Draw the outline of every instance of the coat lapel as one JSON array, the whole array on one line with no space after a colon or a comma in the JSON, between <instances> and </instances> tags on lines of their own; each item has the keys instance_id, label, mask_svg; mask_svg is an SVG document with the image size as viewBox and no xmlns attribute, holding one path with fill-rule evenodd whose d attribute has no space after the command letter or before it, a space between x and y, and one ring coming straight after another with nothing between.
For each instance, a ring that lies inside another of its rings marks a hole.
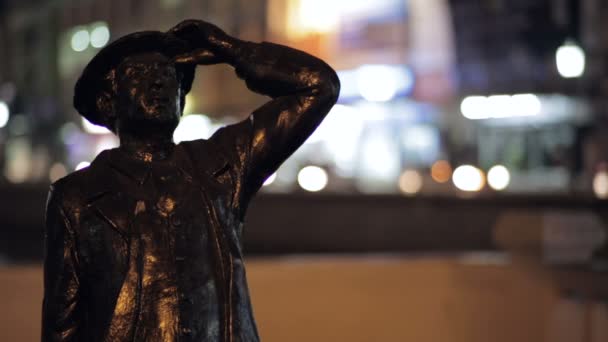
<instances>
[{"instance_id":1,"label":"coat lapel","mask_svg":"<svg viewBox=\"0 0 608 342\"><path fill-rule=\"evenodd\" d=\"M129 236L130 223L134 213L136 199L131 195L135 192L129 189L136 187L136 181L135 176L129 178L114 167L113 156L115 150L105 150L92 163L91 168L95 170L95 176L91 185L93 189L87 199L87 207L91 210L113 230L128 242ZM137 173L140 178L145 176L145 169Z\"/></svg>"}]
</instances>

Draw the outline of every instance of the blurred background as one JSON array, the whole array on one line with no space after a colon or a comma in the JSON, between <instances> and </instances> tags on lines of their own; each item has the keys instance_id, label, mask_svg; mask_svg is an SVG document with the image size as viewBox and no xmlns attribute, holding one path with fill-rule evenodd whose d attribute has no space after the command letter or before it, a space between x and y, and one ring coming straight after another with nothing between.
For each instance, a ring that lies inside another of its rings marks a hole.
<instances>
[{"instance_id":1,"label":"blurred background","mask_svg":"<svg viewBox=\"0 0 608 342\"><path fill-rule=\"evenodd\" d=\"M245 244L252 298L263 341L546 341L591 342L608 341L608 205L608 35L608 2L601 0L56 0L0 0L0 303L0 341L30 341L39 340L43 213L48 184L75 170L87 166L100 151L118 146L117 138L104 129L82 120L72 107L73 86L84 66L103 46L122 35L139 30L166 30L185 18L209 20L242 40L281 42L323 58L338 71L342 86L339 102L311 138L267 182L248 212ZM175 133L175 142L209 137L218 127L241 120L268 99L249 92L229 66L200 67L181 122Z\"/></svg>"}]
</instances>

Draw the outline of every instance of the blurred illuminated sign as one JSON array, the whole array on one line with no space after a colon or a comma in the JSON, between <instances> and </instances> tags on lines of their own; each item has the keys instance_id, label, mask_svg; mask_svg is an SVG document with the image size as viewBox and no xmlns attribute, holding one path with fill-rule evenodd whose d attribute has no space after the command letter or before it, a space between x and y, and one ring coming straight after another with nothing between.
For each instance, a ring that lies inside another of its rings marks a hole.
<instances>
[{"instance_id":1,"label":"blurred illuminated sign","mask_svg":"<svg viewBox=\"0 0 608 342\"><path fill-rule=\"evenodd\" d=\"M413 89L415 80L413 73L407 66L399 65L363 65L356 69L339 71L338 73L341 83L340 101L349 101L355 99L364 99L371 102L387 102L400 95L409 95Z\"/></svg>"},{"instance_id":2,"label":"blurred illuminated sign","mask_svg":"<svg viewBox=\"0 0 608 342\"><path fill-rule=\"evenodd\" d=\"M342 20L340 21L338 42L342 48L356 48L389 46L395 43L396 36L404 36L405 30L403 25L407 18L407 1L389 0L380 0L374 1L356 0L343 11Z\"/></svg>"}]
</instances>

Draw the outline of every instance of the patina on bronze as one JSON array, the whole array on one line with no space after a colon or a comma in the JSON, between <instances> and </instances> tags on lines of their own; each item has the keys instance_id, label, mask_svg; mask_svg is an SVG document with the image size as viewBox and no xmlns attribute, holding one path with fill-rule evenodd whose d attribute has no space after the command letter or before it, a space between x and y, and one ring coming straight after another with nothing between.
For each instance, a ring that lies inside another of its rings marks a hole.
<instances>
[{"instance_id":1,"label":"patina on bronze","mask_svg":"<svg viewBox=\"0 0 608 342\"><path fill-rule=\"evenodd\" d=\"M165 33L150 31L131 34L117 40L100 51L85 69L75 88L74 104L79 113L94 123L106 126L120 137L120 147L100 153L89 167L71 174L51 185L46 212L43 321L42 341L259 341L250 303L241 248L242 227L247 205L269 175L304 142L320 123L338 98L339 82L335 72L324 62L303 52L276 44L246 42L230 36L212 24L189 19ZM251 90L272 97L270 101L256 110L245 121L219 129L210 139L173 144L172 137L183 109L185 94L190 90L196 65L230 63Z\"/></svg>"}]
</instances>

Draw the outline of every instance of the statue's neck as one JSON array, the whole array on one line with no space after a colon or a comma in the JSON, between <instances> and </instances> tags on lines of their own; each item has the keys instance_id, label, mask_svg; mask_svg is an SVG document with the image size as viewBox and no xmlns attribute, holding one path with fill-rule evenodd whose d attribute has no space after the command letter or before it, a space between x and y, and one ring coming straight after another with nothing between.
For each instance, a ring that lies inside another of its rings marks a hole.
<instances>
[{"instance_id":1,"label":"statue's neck","mask_svg":"<svg viewBox=\"0 0 608 342\"><path fill-rule=\"evenodd\" d=\"M120 134L120 146L119 148L122 152L135 159L146 162L158 161L167 159L171 154L175 145L171 136L167 136L163 135L159 136L143 137L137 137L127 134Z\"/></svg>"}]
</instances>

